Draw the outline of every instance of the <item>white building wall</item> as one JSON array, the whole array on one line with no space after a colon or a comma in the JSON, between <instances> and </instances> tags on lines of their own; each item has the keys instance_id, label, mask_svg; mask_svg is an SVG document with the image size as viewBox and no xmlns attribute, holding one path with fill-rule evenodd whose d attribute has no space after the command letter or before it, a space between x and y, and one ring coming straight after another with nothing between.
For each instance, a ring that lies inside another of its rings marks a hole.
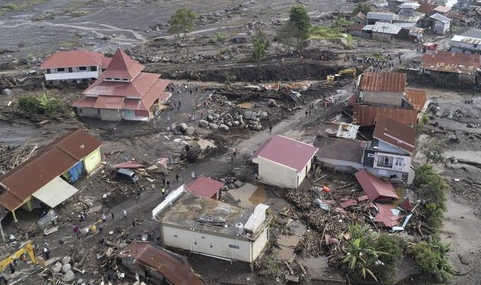
<instances>
[{"instance_id":1,"label":"white building wall","mask_svg":"<svg viewBox=\"0 0 481 285\"><path fill-rule=\"evenodd\" d=\"M373 166L375 168L392 171L407 173L409 172L411 165L411 156L405 156L386 153L378 152L376 152L374 157L374 161ZM393 164L392 168L384 167L378 165L380 155L381 156L385 156L392 157L393 159ZM400 167L394 166L394 161L398 158L402 158L403 160L403 165Z\"/></svg>"},{"instance_id":2,"label":"white building wall","mask_svg":"<svg viewBox=\"0 0 481 285\"><path fill-rule=\"evenodd\" d=\"M476 47L472 44L463 42L455 41L451 41L450 43L451 51L454 52L460 52L462 53L467 51L470 53L481 53L481 44L476 45Z\"/></svg>"},{"instance_id":3,"label":"white building wall","mask_svg":"<svg viewBox=\"0 0 481 285\"><path fill-rule=\"evenodd\" d=\"M80 72L71 72L51 73L46 73L45 76L46 81L70 80L78 80L85 79L98 78L100 74L100 71L84 71Z\"/></svg>"},{"instance_id":4,"label":"white building wall","mask_svg":"<svg viewBox=\"0 0 481 285\"><path fill-rule=\"evenodd\" d=\"M253 242L252 247L252 258L254 262L257 258L262 252L268 243L269 231L268 227L264 229L262 233L260 233L256 240Z\"/></svg>"},{"instance_id":5,"label":"white building wall","mask_svg":"<svg viewBox=\"0 0 481 285\"><path fill-rule=\"evenodd\" d=\"M353 173L364 168L363 164L361 162L355 163L357 162L344 161L335 159L323 158L318 158L318 161L320 161L323 163L323 167L329 168L334 170L342 172Z\"/></svg>"},{"instance_id":6,"label":"white building wall","mask_svg":"<svg viewBox=\"0 0 481 285\"><path fill-rule=\"evenodd\" d=\"M254 257L252 253L252 248L253 244L245 238L240 236L234 237L229 237L213 235L206 233L191 231L187 229L182 229L163 224L162 227L162 236L164 245L182 249L219 258L243 261L250 263L254 261ZM261 246L262 240L257 246L257 251Z\"/></svg>"},{"instance_id":7,"label":"white building wall","mask_svg":"<svg viewBox=\"0 0 481 285\"><path fill-rule=\"evenodd\" d=\"M297 172L296 170L259 157L253 160L253 162L258 164L258 174L261 181L271 185L293 189L297 188ZM300 183L302 181L300 177Z\"/></svg>"}]
</instances>

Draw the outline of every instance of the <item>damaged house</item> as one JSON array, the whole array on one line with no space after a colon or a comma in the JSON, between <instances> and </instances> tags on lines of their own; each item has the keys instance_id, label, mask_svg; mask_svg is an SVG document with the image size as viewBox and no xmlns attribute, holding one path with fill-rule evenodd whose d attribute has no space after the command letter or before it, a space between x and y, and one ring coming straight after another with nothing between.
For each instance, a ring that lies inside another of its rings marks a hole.
<instances>
[{"instance_id":1,"label":"damaged house","mask_svg":"<svg viewBox=\"0 0 481 285\"><path fill-rule=\"evenodd\" d=\"M182 256L157 246L150 242L134 240L115 256L118 264L126 268L133 274L138 274L140 280L149 282L149 284L193 285L203 285L204 283L193 271L186 258Z\"/></svg>"},{"instance_id":2,"label":"damaged house","mask_svg":"<svg viewBox=\"0 0 481 285\"><path fill-rule=\"evenodd\" d=\"M459 35L454 35L450 41L450 51L454 52L472 54L481 54L481 30L473 28Z\"/></svg>"},{"instance_id":3,"label":"damaged house","mask_svg":"<svg viewBox=\"0 0 481 285\"><path fill-rule=\"evenodd\" d=\"M200 176L195 179L184 185L185 190L197 196L202 196L207 197L218 200L221 198L221 190L225 183L220 182L209 177L204 176Z\"/></svg>"},{"instance_id":4,"label":"damaged house","mask_svg":"<svg viewBox=\"0 0 481 285\"><path fill-rule=\"evenodd\" d=\"M71 105L76 108L78 116L85 117L99 118L106 121L118 121L122 120L141 121L147 121L154 117L155 112L159 109L161 104L167 101L170 97L171 93L165 90L170 81L161 79L159 74L142 72L145 66L132 59L120 49L118 49L112 59L105 72L89 87L82 94L82 98Z\"/></svg>"},{"instance_id":5,"label":"damaged house","mask_svg":"<svg viewBox=\"0 0 481 285\"><path fill-rule=\"evenodd\" d=\"M0 196L0 204L10 211L13 215L15 221L17 220L15 211L21 207L29 211L35 208L40 208L43 203L51 208L54 208L79 191L70 184L78 180L82 175L91 173L98 168L101 162L100 146L100 142L83 130L77 130L62 136L40 149L38 153L0 177L0 188L2 192Z\"/></svg>"},{"instance_id":6,"label":"damaged house","mask_svg":"<svg viewBox=\"0 0 481 285\"><path fill-rule=\"evenodd\" d=\"M428 75L433 78L435 78L438 83L445 84L447 83L452 84L478 84L479 80L478 72L481 67L481 55L477 54L444 51L438 50L431 54L423 54L421 62L421 72Z\"/></svg>"},{"instance_id":7,"label":"damaged house","mask_svg":"<svg viewBox=\"0 0 481 285\"><path fill-rule=\"evenodd\" d=\"M60 51L53 54L46 58L40 67L43 70L46 82L50 84L54 84L62 82L75 82L77 83L95 81L107 67L110 62L110 58L106 57L100 53L82 50L73 50L71 51Z\"/></svg>"},{"instance_id":8,"label":"damaged house","mask_svg":"<svg viewBox=\"0 0 481 285\"><path fill-rule=\"evenodd\" d=\"M302 182L311 168L314 157L318 149L311 145L283 136L277 135L268 140L251 156L252 162L258 165L258 176L261 181L267 184L285 188L296 189Z\"/></svg>"},{"instance_id":9,"label":"damaged house","mask_svg":"<svg viewBox=\"0 0 481 285\"><path fill-rule=\"evenodd\" d=\"M272 218L267 215L266 211L269 206L262 204L258 204L253 212L207 197L199 197L185 191L184 186L180 187L169 194L152 212L153 218L160 223L161 243L167 247L176 248L220 259L241 261L249 263L253 263L261 253L268 243L269 231L269 225Z\"/></svg>"}]
</instances>

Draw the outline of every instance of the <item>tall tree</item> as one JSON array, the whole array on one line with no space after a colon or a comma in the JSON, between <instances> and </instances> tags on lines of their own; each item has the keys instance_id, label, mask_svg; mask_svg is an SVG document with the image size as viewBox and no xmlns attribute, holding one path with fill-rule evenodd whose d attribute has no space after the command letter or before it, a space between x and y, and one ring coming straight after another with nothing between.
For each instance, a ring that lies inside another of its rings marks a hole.
<instances>
[{"instance_id":1,"label":"tall tree","mask_svg":"<svg viewBox=\"0 0 481 285\"><path fill-rule=\"evenodd\" d=\"M261 61L267 54L267 50L270 44L270 41L265 33L261 28L257 28L254 36L252 39L253 50L252 51L252 58L256 61L258 70L258 75L260 78L260 65Z\"/></svg>"},{"instance_id":2,"label":"tall tree","mask_svg":"<svg viewBox=\"0 0 481 285\"><path fill-rule=\"evenodd\" d=\"M309 36L309 29L311 26L310 19L308 15L307 10L302 6L296 6L291 8L289 16L289 24L292 28L295 34L296 42L296 47L298 50Z\"/></svg>"},{"instance_id":3,"label":"tall tree","mask_svg":"<svg viewBox=\"0 0 481 285\"><path fill-rule=\"evenodd\" d=\"M195 24L197 19L197 15L194 11L185 8L181 8L176 11L176 13L172 15L169 21L169 27L168 32L172 34L177 34L183 37L184 42L186 49L186 55L187 73L189 70L189 47L187 42L187 38L190 33L195 28Z\"/></svg>"},{"instance_id":4,"label":"tall tree","mask_svg":"<svg viewBox=\"0 0 481 285\"><path fill-rule=\"evenodd\" d=\"M357 15L360 11L361 12L366 15L369 12L371 12L371 5L369 3L365 2L362 2L357 4L353 11L353 15Z\"/></svg>"}]
</instances>

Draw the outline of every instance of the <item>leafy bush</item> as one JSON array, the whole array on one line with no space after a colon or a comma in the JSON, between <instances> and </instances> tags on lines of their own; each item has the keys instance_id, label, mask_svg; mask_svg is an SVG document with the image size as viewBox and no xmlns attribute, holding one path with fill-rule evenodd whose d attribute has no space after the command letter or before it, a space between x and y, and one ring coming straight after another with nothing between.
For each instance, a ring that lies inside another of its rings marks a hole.
<instances>
[{"instance_id":1,"label":"leafy bush","mask_svg":"<svg viewBox=\"0 0 481 285\"><path fill-rule=\"evenodd\" d=\"M450 280L454 271L452 266L447 258L446 254L450 249L449 245L441 242L437 239L430 238L428 241L423 241L415 245L413 245L411 249L413 257L417 264L421 269L424 272L431 274L437 281L442 282L446 282Z\"/></svg>"},{"instance_id":2,"label":"leafy bush","mask_svg":"<svg viewBox=\"0 0 481 285\"><path fill-rule=\"evenodd\" d=\"M23 97L19 99L19 106L24 110L33 114L40 115L55 116L60 115L64 115L69 114L70 110L68 106L60 100L54 97L47 96L46 94L43 94L39 96L29 96Z\"/></svg>"},{"instance_id":3,"label":"leafy bush","mask_svg":"<svg viewBox=\"0 0 481 285\"><path fill-rule=\"evenodd\" d=\"M393 283L395 274L396 262L402 259L405 251L407 247L407 242L402 238L396 235L381 234L377 240L376 239L375 247L377 251L386 253L379 256L379 262L373 269L374 274L385 284L389 284Z\"/></svg>"}]
</instances>

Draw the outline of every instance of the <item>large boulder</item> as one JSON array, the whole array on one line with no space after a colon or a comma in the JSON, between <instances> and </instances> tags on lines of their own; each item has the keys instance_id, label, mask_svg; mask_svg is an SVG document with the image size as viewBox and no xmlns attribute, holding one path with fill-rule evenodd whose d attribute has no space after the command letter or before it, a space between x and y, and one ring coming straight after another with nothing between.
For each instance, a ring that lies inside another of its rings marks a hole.
<instances>
[{"instance_id":1,"label":"large boulder","mask_svg":"<svg viewBox=\"0 0 481 285\"><path fill-rule=\"evenodd\" d=\"M62 268L62 263L60 262L56 262L51 268L54 273L58 273L61 272Z\"/></svg>"},{"instance_id":2,"label":"large boulder","mask_svg":"<svg viewBox=\"0 0 481 285\"><path fill-rule=\"evenodd\" d=\"M199 127L206 128L209 126L209 122L205 120L199 120Z\"/></svg>"},{"instance_id":3,"label":"large boulder","mask_svg":"<svg viewBox=\"0 0 481 285\"><path fill-rule=\"evenodd\" d=\"M65 256L61 259L61 263L64 265L68 263L70 263L71 259L71 257L69 256Z\"/></svg>"},{"instance_id":4,"label":"large boulder","mask_svg":"<svg viewBox=\"0 0 481 285\"><path fill-rule=\"evenodd\" d=\"M216 124L214 123L209 123L209 128L214 129L212 130L216 130L220 127Z\"/></svg>"},{"instance_id":5,"label":"large boulder","mask_svg":"<svg viewBox=\"0 0 481 285\"><path fill-rule=\"evenodd\" d=\"M226 124L221 124L219 127L220 130L225 131L229 131L229 126L225 125Z\"/></svg>"},{"instance_id":6,"label":"large boulder","mask_svg":"<svg viewBox=\"0 0 481 285\"><path fill-rule=\"evenodd\" d=\"M75 275L72 270L67 271L63 276L62 279L63 282L70 282L74 280L75 279Z\"/></svg>"},{"instance_id":7,"label":"large boulder","mask_svg":"<svg viewBox=\"0 0 481 285\"><path fill-rule=\"evenodd\" d=\"M252 111L246 110L243 115L243 118L247 120L255 120L253 119L257 118L257 113Z\"/></svg>"},{"instance_id":8,"label":"large boulder","mask_svg":"<svg viewBox=\"0 0 481 285\"><path fill-rule=\"evenodd\" d=\"M186 131L188 127L186 123L180 123L178 127L180 131L184 132Z\"/></svg>"},{"instance_id":9,"label":"large boulder","mask_svg":"<svg viewBox=\"0 0 481 285\"><path fill-rule=\"evenodd\" d=\"M68 264L64 264L62 267L61 272L63 273L67 273L65 272L71 271L72 267L71 264L67 263Z\"/></svg>"},{"instance_id":10,"label":"large boulder","mask_svg":"<svg viewBox=\"0 0 481 285\"><path fill-rule=\"evenodd\" d=\"M195 130L196 129L192 126L190 126L185 130L185 134L190 136L194 134Z\"/></svg>"}]
</instances>

